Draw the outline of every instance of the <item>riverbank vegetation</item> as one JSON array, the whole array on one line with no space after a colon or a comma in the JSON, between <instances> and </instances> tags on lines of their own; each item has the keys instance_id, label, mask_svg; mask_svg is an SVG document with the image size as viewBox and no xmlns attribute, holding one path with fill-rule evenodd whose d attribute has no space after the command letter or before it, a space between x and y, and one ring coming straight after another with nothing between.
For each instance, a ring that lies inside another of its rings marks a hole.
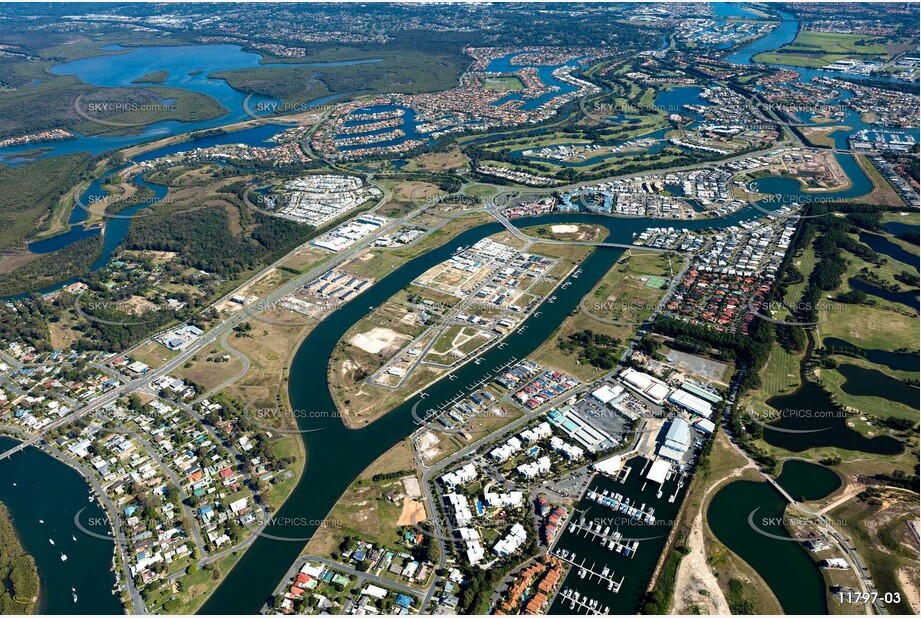
<instances>
[{"instance_id":1,"label":"riverbank vegetation","mask_svg":"<svg viewBox=\"0 0 921 618\"><path fill-rule=\"evenodd\" d=\"M425 38L401 38L386 44L352 46L355 52L348 60L357 62L323 66L302 66L260 67L212 72L209 77L226 80L233 89L282 100L289 105L304 104L330 95L401 93L409 94L447 90L456 86L459 77L472 61L461 49L470 42L471 34L446 31L426 32ZM337 62L345 55L341 53L328 62ZM360 63L361 59L381 61ZM318 56L313 62L327 60Z\"/></svg>"},{"instance_id":2,"label":"riverbank vegetation","mask_svg":"<svg viewBox=\"0 0 921 618\"><path fill-rule=\"evenodd\" d=\"M4 187L0 195L0 249L21 251L26 240L43 229L54 212L64 207L60 202L73 186L89 179L96 162L84 152L35 161L14 167L0 167L0 186Z\"/></svg>"},{"instance_id":3,"label":"riverbank vegetation","mask_svg":"<svg viewBox=\"0 0 921 618\"><path fill-rule=\"evenodd\" d=\"M350 538L364 540L391 550L404 545L403 530L431 518L424 506L413 497L406 495L405 486L401 479L409 476L415 478L412 446L410 440L406 439L393 446L364 470L339 498L322 525L315 531L304 552L326 558L338 558L339 547Z\"/></svg>"},{"instance_id":4,"label":"riverbank vegetation","mask_svg":"<svg viewBox=\"0 0 921 618\"><path fill-rule=\"evenodd\" d=\"M102 248L102 239L99 235L74 242L53 253L44 254L0 277L0 296L9 296L31 292L61 283L86 272L99 255Z\"/></svg>"},{"instance_id":5,"label":"riverbank vegetation","mask_svg":"<svg viewBox=\"0 0 921 618\"><path fill-rule=\"evenodd\" d=\"M170 74L165 70L159 70L157 71L150 72L139 78L132 80L132 83L141 84L161 84L165 82Z\"/></svg>"},{"instance_id":6,"label":"riverbank vegetation","mask_svg":"<svg viewBox=\"0 0 921 618\"><path fill-rule=\"evenodd\" d=\"M0 614L32 614L39 596L39 575L33 558L23 548L15 530L8 509L0 502Z\"/></svg>"}]
</instances>

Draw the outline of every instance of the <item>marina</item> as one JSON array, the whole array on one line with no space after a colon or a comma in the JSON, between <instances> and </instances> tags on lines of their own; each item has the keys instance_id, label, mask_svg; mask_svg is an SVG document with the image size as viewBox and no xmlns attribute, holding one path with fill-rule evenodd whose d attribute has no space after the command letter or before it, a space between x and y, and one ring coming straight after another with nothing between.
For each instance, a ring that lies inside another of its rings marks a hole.
<instances>
[{"instance_id":1,"label":"marina","mask_svg":"<svg viewBox=\"0 0 921 618\"><path fill-rule=\"evenodd\" d=\"M578 556L574 553L570 554L569 550L562 550L552 555L571 565L574 571L575 569L580 579L586 579L591 582L593 578L597 578L598 583L606 585L608 590L615 593L619 592L620 587L624 580L623 576L618 580L614 579L614 575L609 566L605 565L600 571L596 571L597 566L594 562L590 567L585 567L586 559L576 562Z\"/></svg>"},{"instance_id":2,"label":"marina","mask_svg":"<svg viewBox=\"0 0 921 618\"><path fill-rule=\"evenodd\" d=\"M582 613L589 615L605 615L609 614L609 607L605 606L602 610L598 601L569 588L565 588L560 594L560 598L564 600L564 604L568 604L569 612ZM584 612L577 611L584 610Z\"/></svg>"},{"instance_id":3,"label":"marina","mask_svg":"<svg viewBox=\"0 0 921 618\"><path fill-rule=\"evenodd\" d=\"M594 541L598 542L600 546L607 548L610 551L615 551L631 558L635 556L639 546L639 541L635 540L625 539L620 531L616 531L617 525L613 532L610 525L604 527L602 532L602 523L596 523L593 525L585 522L585 514L583 511L579 520L570 522L569 527L569 532L577 534L583 533L586 538L590 537Z\"/></svg>"},{"instance_id":4,"label":"marina","mask_svg":"<svg viewBox=\"0 0 921 618\"><path fill-rule=\"evenodd\" d=\"M591 489L586 492L587 497L598 504L605 506L617 512L627 515L630 518L651 525L655 522L654 511L652 507L646 510L646 504L644 503L637 507L632 502L631 498L623 496L619 493L609 494L609 490L602 490L600 491Z\"/></svg>"}]
</instances>

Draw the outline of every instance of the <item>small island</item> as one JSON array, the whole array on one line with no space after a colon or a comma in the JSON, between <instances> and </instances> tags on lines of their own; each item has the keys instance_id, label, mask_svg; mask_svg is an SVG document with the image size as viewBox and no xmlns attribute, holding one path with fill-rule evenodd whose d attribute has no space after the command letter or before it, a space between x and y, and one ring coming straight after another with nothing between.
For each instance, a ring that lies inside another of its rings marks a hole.
<instances>
[{"instance_id":1,"label":"small island","mask_svg":"<svg viewBox=\"0 0 921 618\"><path fill-rule=\"evenodd\" d=\"M168 77L168 71L164 70L159 70L148 73L143 76L132 81L132 83L139 84L164 84Z\"/></svg>"},{"instance_id":2,"label":"small island","mask_svg":"<svg viewBox=\"0 0 921 618\"><path fill-rule=\"evenodd\" d=\"M39 576L34 560L23 548L14 528L6 506L0 503L0 583L0 614L31 614L38 600L39 588Z\"/></svg>"}]
</instances>

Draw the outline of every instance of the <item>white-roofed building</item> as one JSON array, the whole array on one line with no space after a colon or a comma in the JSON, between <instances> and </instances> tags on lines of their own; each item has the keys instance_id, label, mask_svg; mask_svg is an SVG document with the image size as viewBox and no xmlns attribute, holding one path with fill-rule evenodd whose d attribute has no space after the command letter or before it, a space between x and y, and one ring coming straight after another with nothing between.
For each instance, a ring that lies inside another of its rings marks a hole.
<instances>
[{"instance_id":1,"label":"white-roofed building","mask_svg":"<svg viewBox=\"0 0 921 618\"><path fill-rule=\"evenodd\" d=\"M478 472L474 464L471 462L460 468L444 475L440 479L443 485L449 489L467 484L477 478Z\"/></svg>"},{"instance_id":2,"label":"white-roofed building","mask_svg":"<svg viewBox=\"0 0 921 618\"><path fill-rule=\"evenodd\" d=\"M660 404L664 402L671 389L661 380L632 368L628 368L623 371L619 377L628 387L655 403Z\"/></svg>"},{"instance_id":3,"label":"white-roofed building","mask_svg":"<svg viewBox=\"0 0 921 618\"><path fill-rule=\"evenodd\" d=\"M473 528L459 528L457 532L466 546L466 553L468 561L472 566L477 564L485 557L485 551L481 545L479 532Z\"/></svg>"},{"instance_id":4,"label":"white-roofed building","mask_svg":"<svg viewBox=\"0 0 921 618\"><path fill-rule=\"evenodd\" d=\"M508 556L514 553L524 544L527 539L526 530L520 523L515 523L504 538L501 539L494 545L493 550L496 554L503 557Z\"/></svg>"},{"instance_id":5,"label":"white-roofed building","mask_svg":"<svg viewBox=\"0 0 921 618\"><path fill-rule=\"evenodd\" d=\"M602 404L606 405L618 397L623 392L624 388L619 385L612 386L605 384L604 385L592 392L591 396Z\"/></svg>"},{"instance_id":6,"label":"white-roofed building","mask_svg":"<svg viewBox=\"0 0 921 618\"><path fill-rule=\"evenodd\" d=\"M676 462L681 460L689 447L690 443L690 429L688 423L684 420L680 418L675 418L671 423L667 432L663 443L660 447L658 452L659 456Z\"/></svg>"},{"instance_id":7,"label":"white-roofed building","mask_svg":"<svg viewBox=\"0 0 921 618\"><path fill-rule=\"evenodd\" d=\"M615 455L613 456L593 464L591 468L606 475L615 476L622 470L625 462L620 455Z\"/></svg>"},{"instance_id":8,"label":"white-roofed building","mask_svg":"<svg viewBox=\"0 0 921 618\"><path fill-rule=\"evenodd\" d=\"M535 427L522 431L519 435L521 439L528 443L532 443L552 436L552 429L550 425L547 421L543 421Z\"/></svg>"},{"instance_id":9,"label":"white-roofed building","mask_svg":"<svg viewBox=\"0 0 921 618\"><path fill-rule=\"evenodd\" d=\"M466 497L462 495L454 493L449 493L444 496L453 508L455 521L458 527L463 527L470 523L473 519L472 513L470 510L469 504Z\"/></svg>"},{"instance_id":10,"label":"white-roofed building","mask_svg":"<svg viewBox=\"0 0 921 618\"><path fill-rule=\"evenodd\" d=\"M713 412L712 404L699 397L682 390L677 390L668 395L668 401L692 413L705 418L710 418Z\"/></svg>"},{"instance_id":11,"label":"white-roofed building","mask_svg":"<svg viewBox=\"0 0 921 618\"><path fill-rule=\"evenodd\" d=\"M388 594L387 590L378 586L372 584L368 584L362 591L362 595L368 596L379 599L384 599Z\"/></svg>"},{"instance_id":12,"label":"white-roofed building","mask_svg":"<svg viewBox=\"0 0 921 618\"><path fill-rule=\"evenodd\" d=\"M711 420L701 419L694 423L694 427L705 433L710 434L715 430L715 425Z\"/></svg>"},{"instance_id":13,"label":"white-roofed building","mask_svg":"<svg viewBox=\"0 0 921 618\"><path fill-rule=\"evenodd\" d=\"M667 475L671 468L671 464L665 460L659 459L654 462L647 472L646 477L649 480L657 483L661 485L665 482Z\"/></svg>"},{"instance_id":14,"label":"white-roofed building","mask_svg":"<svg viewBox=\"0 0 921 618\"><path fill-rule=\"evenodd\" d=\"M487 505L491 507L509 507L516 508L521 507L524 503L524 493L519 491L514 491L506 493L498 493L485 491L483 495Z\"/></svg>"},{"instance_id":15,"label":"white-roofed building","mask_svg":"<svg viewBox=\"0 0 921 618\"><path fill-rule=\"evenodd\" d=\"M567 459L572 460L581 459L584 455L584 450L581 448L568 443L555 436L550 440L550 447L554 450L564 455Z\"/></svg>"},{"instance_id":16,"label":"white-roofed building","mask_svg":"<svg viewBox=\"0 0 921 618\"><path fill-rule=\"evenodd\" d=\"M534 478L539 475L550 471L551 467L551 462L548 456L543 456L535 461L517 466L516 470L523 476L528 479Z\"/></svg>"},{"instance_id":17,"label":"white-roofed building","mask_svg":"<svg viewBox=\"0 0 921 618\"><path fill-rule=\"evenodd\" d=\"M500 463L505 461L514 454L521 450L522 446L522 442L517 437L512 436L501 446L496 448L489 452L490 457Z\"/></svg>"}]
</instances>

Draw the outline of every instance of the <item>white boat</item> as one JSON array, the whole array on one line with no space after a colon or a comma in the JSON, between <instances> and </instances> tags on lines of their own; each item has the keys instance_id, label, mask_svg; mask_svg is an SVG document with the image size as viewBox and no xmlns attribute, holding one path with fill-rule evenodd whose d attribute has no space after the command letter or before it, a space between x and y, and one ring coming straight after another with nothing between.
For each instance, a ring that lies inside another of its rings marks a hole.
<instances>
[{"instance_id":1,"label":"white boat","mask_svg":"<svg viewBox=\"0 0 921 618\"><path fill-rule=\"evenodd\" d=\"M18 485L16 484L18 483L14 482L11 484L15 487Z\"/></svg>"},{"instance_id":2,"label":"white boat","mask_svg":"<svg viewBox=\"0 0 921 618\"><path fill-rule=\"evenodd\" d=\"M67 557L65 553L64 555L62 552L61 556L61 560L66 562L67 561Z\"/></svg>"},{"instance_id":3,"label":"white boat","mask_svg":"<svg viewBox=\"0 0 921 618\"><path fill-rule=\"evenodd\" d=\"M73 535L72 534L72 539L75 543L77 541L76 537Z\"/></svg>"},{"instance_id":4,"label":"white boat","mask_svg":"<svg viewBox=\"0 0 921 618\"><path fill-rule=\"evenodd\" d=\"M76 592L72 593L73 601L75 603L77 603L78 599Z\"/></svg>"},{"instance_id":5,"label":"white boat","mask_svg":"<svg viewBox=\"0 0 921 618\"><path fill-rule=\"evenodd\" d=\"M38 520L40 524L44 524L44 520L42 519L40 519Z\"/></svg>"},{"instance_id":6,"label":"white boat","mask_svg":"<svg viewBox=\"0 0 921 618\"><path fill-rule=\"evenodd\" d=\"M55 545L55 543L53 539L49 539L49 543L52 545Z\"/></svg>"}]
</instances>

